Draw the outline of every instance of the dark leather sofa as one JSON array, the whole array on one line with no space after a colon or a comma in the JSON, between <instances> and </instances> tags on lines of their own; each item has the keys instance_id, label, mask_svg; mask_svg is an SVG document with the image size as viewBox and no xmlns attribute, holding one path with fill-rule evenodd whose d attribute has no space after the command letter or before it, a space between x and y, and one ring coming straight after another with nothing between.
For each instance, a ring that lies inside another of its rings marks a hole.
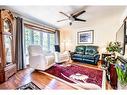
<instances>
[{"instance_id":1,"label":"dark leather sofa","mask_svg":"<svg viewBox=\"0 0 127 95\"><path fill-rule=\"evenodd\" d=\"M86 46L82 45L83 46L76 46L75 52L72 52L71 55L71 59L74 61L79 61L84 63L88 63L96 65L98 61L100 56L98 52L98 46L89 46L91 45Z\"/></svg>"}]
</instances>

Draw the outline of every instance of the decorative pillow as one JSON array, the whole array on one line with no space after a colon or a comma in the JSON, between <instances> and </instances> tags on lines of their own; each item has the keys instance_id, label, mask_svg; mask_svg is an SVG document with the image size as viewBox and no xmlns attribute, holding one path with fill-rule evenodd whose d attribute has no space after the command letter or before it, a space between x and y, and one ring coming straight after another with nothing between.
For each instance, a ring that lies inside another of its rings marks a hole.
<instances>
[{"instance_id":1,"label":"decorative pillow","mask_svg":"<svg viewBox=\"0 0 127 95\"><path fill-rule=\"evenodd\" d=\"M87 49L85 53L85 54L90 55L95 55L97 52L95 50L91 49Z\"/></svg>"},{"instance_id":2,"label":"decorative pillow","mask_svg":"<svg viewBox=\"0 0 127 95\"><path fill-rule=\"evenodd\" d=\"M81 46L77 46L75 52L78 54L84 54L84 47Z\"/></svg>"}]
</instances>

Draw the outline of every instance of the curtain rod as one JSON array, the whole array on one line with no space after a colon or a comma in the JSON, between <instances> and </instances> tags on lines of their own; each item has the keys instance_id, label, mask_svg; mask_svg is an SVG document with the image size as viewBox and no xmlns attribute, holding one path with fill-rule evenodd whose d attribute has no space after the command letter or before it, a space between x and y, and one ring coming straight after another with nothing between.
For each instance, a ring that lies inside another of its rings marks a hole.
<instances>
[{"instance_id":1,"label":"curtain rod","mask_svg":"<svg viewBox=\"0 0 127 95\"><path fill-rule=\"evenodd\" d=\"M51 29L38 26L30 24L24 23L25 26L29 28L30 28L41 31L47 31L48 33L48 31L52 32L56 32L56 30Z\"/></svg>"},{"instance_id":2,"label":"curtain rod","mask_svg":"<svg viewBox=\"0 0 127 95\"><path fill-rule=\"evenodd\" d=\"M58 30L56 28L52 28L46 25L34 22L35 21L30 21L26 19L23 18L25 24L30 24L30 25L39 27L47 29L54 31Z\"/></svg>"}]
</instances>

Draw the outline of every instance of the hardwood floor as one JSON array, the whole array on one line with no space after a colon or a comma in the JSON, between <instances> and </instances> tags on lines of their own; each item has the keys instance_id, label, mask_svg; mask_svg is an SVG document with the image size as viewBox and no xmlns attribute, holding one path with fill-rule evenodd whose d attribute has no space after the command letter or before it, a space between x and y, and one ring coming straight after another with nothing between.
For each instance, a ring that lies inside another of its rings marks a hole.
<instances>
[{"instance_id":1,"label":"hardwood floor","mask_svg":"<svg viewBox=\"0 0 127 95\"><path fill-rule=\"evenodd\" d=\"M33 69L28 68L26 69L25 69L21 71L20 71L14 75L7 81L5 82L0 85L0 89L15 89L19 87L32 81L34 83L40 88L43 89L71 89L69 90L73 89L74 89L74 88L67 85L55 79L51 78L51 77L37 71L33 71Z\"/></svg>"},{"instance_id":2,"label":"hardwood floor","mask_svg":"<svg viewBox=\"0 0 127 95\"><path fill-rule=\"evenodd\" d=\"M70 90L75 90L77 89L73 87L60 81L49 76L40 72L36 71L32 70L34 69L29 68L19 71L14 75L8 79L9 80L1 84L0 85L0 89L15 89L19 87L32 81L34 83L39 87L42 89L60 89L65 90L63 89ZM97 66L90 65L86 65L89 66L90 66L94 68L99 69L97 64ZM78 64L84 66L84 64L79 64L79 61L78 63L76 62L71 62L71 64ZM106 85L107 89L111 89L111 87L107 81L107 87Z\"/></svg>"}]
</instances>

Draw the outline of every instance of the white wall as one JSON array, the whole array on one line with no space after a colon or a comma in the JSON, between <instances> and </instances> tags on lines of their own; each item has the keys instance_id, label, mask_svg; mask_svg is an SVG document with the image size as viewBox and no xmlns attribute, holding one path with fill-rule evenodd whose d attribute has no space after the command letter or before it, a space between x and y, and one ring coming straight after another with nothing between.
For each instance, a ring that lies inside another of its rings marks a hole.
<instances>
[{"instance_id":1,"label":"white wall","mask_svg":"<svg viewBox=\"0 0 127 95\"><path fill-rule=\"evenodd\" d=\"M95 19L89 22L81 23L73 23L73 26L69 26L69 25L64 27L60 29L61 33L60 34L61 40L60 38L61 48L63 51L64 49L74 51L76 45L78 45L77 42L77 32L82 31L90 30L94 30L94 44L92 45L96 45L100 47L99 50L100 48L100 52L101 54L101 49L107 45L110 41L115 41L116 33L117 31L120 27L121 21L120 19L122 15L123 11L120 11L122 12L112 14L112 15L109 14L108 16L102 17L99 19ZM64 43L65 41L66 45L62 43ZM63 47L65 46L66 48Z\"/></svg>"}]
</instances>

